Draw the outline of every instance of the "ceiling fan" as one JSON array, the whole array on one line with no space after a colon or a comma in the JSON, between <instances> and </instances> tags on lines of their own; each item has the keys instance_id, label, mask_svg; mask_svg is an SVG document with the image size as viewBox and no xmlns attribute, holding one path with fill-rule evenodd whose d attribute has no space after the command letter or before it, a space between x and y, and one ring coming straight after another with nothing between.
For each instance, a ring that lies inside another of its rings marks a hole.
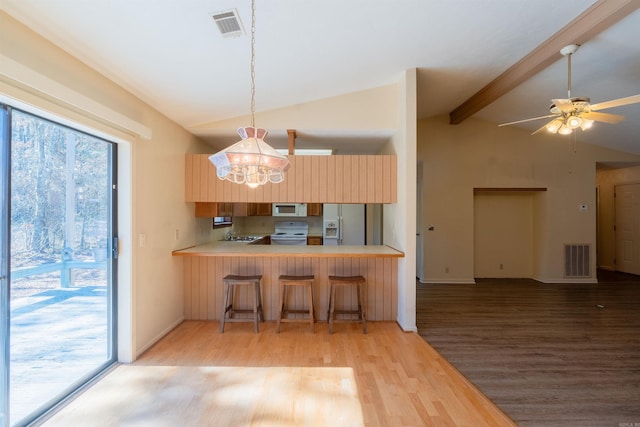
<instances>
[{"instance_id":1,"label":"ceiling fan","mask_svg":"<svg viewBox=\"0 0 640 427\"><path fill-rule=\"evenodd\" d=\"M549 122L532 133L532 135L537 133L545 129L550 132L565 135L571 134L575 129L580 128L583 130L590 128L595 121L613 124L618 123L624 119L624 116L614 114L597 112L597 111L640 102L640 94L616 99L595 104L590 104L590 98L582 97L571 97L571 57L577 50L579 45L573 44L564 47L559 51L562 55L567 57L568 65L568 95L567 99L552 99L552 103L549 109L551 114L543 116L521 120L500 124L497 126L506 126L525 122L551 118Z\"/></svg>"}]
</instances>

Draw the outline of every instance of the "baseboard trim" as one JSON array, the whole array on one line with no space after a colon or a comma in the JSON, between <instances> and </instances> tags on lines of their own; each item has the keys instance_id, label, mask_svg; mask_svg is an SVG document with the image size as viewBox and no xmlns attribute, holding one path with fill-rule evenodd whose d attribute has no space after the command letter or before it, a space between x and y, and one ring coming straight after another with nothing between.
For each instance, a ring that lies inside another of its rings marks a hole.
<instances>
[{"instance_id":1,"label":"baseboard trim","mask_svg":"<svg viewBox=\"0 0 640 427\"><path fill-rule=\"evenodd\" d=\"M598 282L597 278L581 278L571 279L565 278L545 279L541 278L533 277L533 279L542 283L549 284L571 284L569 283L578 284L597 284Z\"/></svg>"},{"instance_id":2,"label":"baseboard trim","mask_svg":"<svg viewBox=\"0 0 640 427\"><path fill-rule=\"evenodd\" d=\"M428 278L426 279L419 279L420 284L477 284L474 278L468 279L470 278L461 279L463 278L456 279Z\"/></svg>"},{"instance_id":3,"label":"baseboard trim","mask_svg":"<svg viewBox=\"0 0 640 427\"><path fill-rule=\"evenodd\" d=\"M138 356L142 354L161 339L174 329L185 320L183 315L162 331L136 352L136 356L134 360L138 358Z\"/></svg>"}]
</instances>

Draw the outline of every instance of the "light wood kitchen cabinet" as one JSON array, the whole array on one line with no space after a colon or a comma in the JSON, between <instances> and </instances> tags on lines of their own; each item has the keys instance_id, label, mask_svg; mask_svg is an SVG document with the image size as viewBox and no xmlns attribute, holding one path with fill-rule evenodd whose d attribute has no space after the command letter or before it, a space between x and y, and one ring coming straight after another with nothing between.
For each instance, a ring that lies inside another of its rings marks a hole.
<instances>
[{"instance_id":1,"label":"light wood kitchen cabinet","mask_svg":"<svg viewBox=\"0 0 640 427\"><path fill-rule=\"evenodd\" d=\"M217 203L197 202L195 204L195 217L206 217L210 218L218 216L218 208Z\"/></svg>"},{"instance_id":2,"label":"light wood kitchen cabinet","mask_svg":"<svg viewBox=\"0 0 640 427\"><path fill-rule=\"evenodd\" d=\"M323 212L323 204L321 203L307 203L307 216L322 216Z\"/></svg>"},{"instance_id":3,"label":"light wood kitchen cabinet","mask_svg":"<svg viewBox=\"0 0 640 427\"><path fill-rule=\"evenodd\" d=\"M215 167L209 162L207 154L186 154L185 201L192 202L261 203L282 202L313 203L397 203L397 159L395 155L289 156L291 165L286 174L285 181L279 184L268 183L255 189L218 179Z\"/></svg>"},{"instance_id":4,"label":"light wood kitchen cabinet","mask_svg":"<svg viewBox=\"0 0 640 427\"><path fill-rule=\"evenodd\" d=\"M307 236L307 245L322 245L323 243L323 237L321 236Z\"/></svg>"}]
</instances>

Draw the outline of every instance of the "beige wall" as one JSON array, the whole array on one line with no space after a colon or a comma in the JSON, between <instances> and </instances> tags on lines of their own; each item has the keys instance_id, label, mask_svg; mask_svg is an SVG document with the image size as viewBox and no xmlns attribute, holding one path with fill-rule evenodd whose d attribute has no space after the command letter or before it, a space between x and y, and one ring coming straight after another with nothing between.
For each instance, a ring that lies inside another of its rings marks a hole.
<instances>
[{"instance_id":1,"label":"beige wall","mask_svg":"<svg viewBox=\"0 0 640 427\"><path fill-rule=\"evenodd\" d=\"M126 362L133 359L181 320L183 315L182 269L180 261L171 257L172 250L191 245L198 237L197 230L209 235L209 226L194 219L193 207L184 203L184 152L206 152L206 146L180 127L123 89L20 24L0 11L0 57L3 61L0 71L0 95L5 100L14 101L26 108L32 108L63 121L78 123L83 129L93 131L118 143L120 252L118 282L119 292L119 359ZM146 235L145 247L139 245L139 235ZM135 133L150 131L151 138L147 139Z\"/></svg>"},{"instance_id":2,"label":"beige wall","mask_svg":"<svg viewBox=\"0 0 640 427\"><path fill-rule=\"evenodd\" d=\"M562 243L588 243L595 251L596 237L595 203L596 161L638 161L640 157L579 143L573 151L570 138L542 135L531 136L528 132L513 128L499 128L494 124L474 119L470 119L459 125L449 126L447 116L418 121L418 159L423 161L423 184L424 210L422 224L434 224L434 231L420 230L424 235L424 259L425 273L421 280L427 282L474 282L474 187L545 187L547 191L534 195L533 277L544 282L576 281L564 279ZM578 207L583 204L590 206L587 213L580 212ZM595 255L592 260L592 271L595 271L596 262Z\"/></svg>"},{"instance_id":3,"label":"beige wall","mask_svg":"<svg viewBox=\"0 0 640 427\"><path fill-rule=\"evenodd\" d=\"M353 131L376 130L395 131L398 122L397 115L397 84L391 84L385 86L319 100L267 111L259 111L255 113L256 124L273 132L277 130L295 129L328 130L335 132L342 130ZM245 126L251 121L249 115L201 124L188 129L194 133L233 129Z\"/></svg>"},{"instance_id":4,"label":"beige wall","mask_svg":"<svg viewBox=\"0 0 640 427\"><path fill-rule=\"evenodd\" d=\"M484 192L475 194L474 201L474 278L524 278L533 276L533 259L534 211L535 193L529 192Z\"/></svg>"},{"instance_id":5,"label":"beige wall","mask_svg":"<svg viewBox=\"0 0 640 427\"><path fill-rule=\"evenodd\" d=\"M615 270L614 258L616 257L615 248L615 232L613 227L615 224L615 209L614 190L616 185L640 183L640 166L631 166L618 169L614 169L598 170L596 175L598 191L598 267L609 270Z\"/></svg>"}]
</instances>

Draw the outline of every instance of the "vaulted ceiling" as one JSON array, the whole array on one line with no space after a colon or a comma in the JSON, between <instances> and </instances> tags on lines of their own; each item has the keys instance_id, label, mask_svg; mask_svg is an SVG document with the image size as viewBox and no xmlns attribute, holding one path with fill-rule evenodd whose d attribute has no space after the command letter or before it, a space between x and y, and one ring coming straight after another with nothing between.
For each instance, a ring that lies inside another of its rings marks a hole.
<instances>
[{"instance_id":1,"label":"vaulted ceiling","mask_svg":"<svg viewBox=\"0 0 640 427\"><path fill-rule=\"evenodd\" d=\"M593 103L640 94L640 0L484 0L377 0L257 0L256 11L256 111L269 110L395 83L407 68L418 68L418 113L420 118L449 114L561 30L569 38L568 25L586 11L599 6L625 9L605 30L576 36L581 46L572 59L572 96L590 97ZM224 0L1 0L1 9L119 84L187 129L198 124L246 115L249 109L250 37L246 34L233 38L222 37L210 14L235 9L247 30L250 24L250 1ZM548 57L541 69L511 89L502 91L495 99L469 116L498 123L545 115L553 98L567 98L567 63L559 53ZM600 124L578 136L581 141L640 154L640 103L606 110L627 117L616 125ZM386 135L358 135L358 128L349 133L353 141L382 138ZM516 125L533 132L543 121ZM302 130L298 134L313 136L314 129ZM223 141L212 135L210 141L214 146Z\"/></svg>"}]
</instances>

